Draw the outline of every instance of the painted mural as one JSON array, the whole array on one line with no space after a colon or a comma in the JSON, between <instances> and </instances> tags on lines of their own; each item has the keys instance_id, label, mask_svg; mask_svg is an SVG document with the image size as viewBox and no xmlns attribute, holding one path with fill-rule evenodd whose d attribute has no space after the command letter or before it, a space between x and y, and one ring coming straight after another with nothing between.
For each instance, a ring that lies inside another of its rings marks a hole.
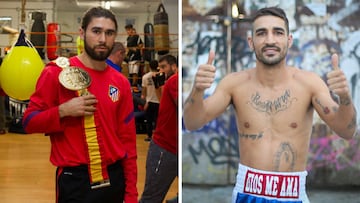
<instances>
[{"instance_id":1,"label":"painted mural","mask_svg":"<svg viewBox=\"0 0 360 203\"><path fill-rule=\"evenodd\" d=\"M214 64L217 68L216 83L227 73L227 47L231 45L231 72L254 67L255 61L255 56L249 48L246 41L249 31L250 25L246 18L252 12L262 7L280 5L287 13L290 24L290 29L294 37L294 43L290 50L287 58L288 64L304 69L315 72L324 78L326 74L331 68L330 55L334 52L339 53L340 61L340 66L347 76L354 103L359 113L360 107L360 28L360 2L356 0L321 0L317 1L303 0L251 0L237 1L240 11L246 15L243 19L229 20L226 14L224 1L205 1L185 0L183 4L182 63L183 83L183 99L186 99L191 88L194 75L199 64L206 62L209 49L216 50L216 58ZM195 177L197 173L193 166L207 165L208 173L232 176L237 167L237 134L233 112L230 107L228 111L199 130L190 132L183 129L183 182L201 182L205 184L211 184L214 182ZM355 184L353 180L335 175L352 173L355 177L360 178L360 150L359 136L347 142L336 135L315 115L307 168L309 172L310 182L319 183L314 179L317 174L324 173L327 178L331 176L336 181L341 179L343 184L351 183ZM226 29L231 25L231 43L227 43ZM205 92L206 97L213 92L216 84ZM232 182L231 176L227 181ZM360 180L355 183L360 185ZM360 122L359 115L357 123Z\"/></svg>"}]
</instances>

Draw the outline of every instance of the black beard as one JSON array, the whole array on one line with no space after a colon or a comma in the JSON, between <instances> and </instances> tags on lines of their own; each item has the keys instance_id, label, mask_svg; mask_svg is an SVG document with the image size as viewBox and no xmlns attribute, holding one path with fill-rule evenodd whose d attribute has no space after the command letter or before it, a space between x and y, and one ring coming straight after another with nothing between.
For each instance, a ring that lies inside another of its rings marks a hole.
<instances>
[{"instance_id":1,"label":"black beard","mask_svg":"<svg viewBox=\"0 0 360 203\"><path fill-rule=\"evenodd\" d=\"M96 52L95 49L96 45L94 48L91 48L86 42L86 36L84 36L84 46L85 52L89 55L91 59L98 61L105 61L107 59L110 54L112 50L112 47L110 50L109 48L107 52Z\"/></svg>"},{"instance_id":2,"label":"black beard","mask_svg":"<svg viewBox=\"0 0 360 203\"><path fill-rule=\"evenodd\" d=\"M257 53L256 51L255 53L257 60L264 64L264 65L269 66L274 66L280 63L286 56L287 52L282 56L282 55L279 56L279 58L272 59L268 59L262 55ZM266 46L268 47L264 47L261 51L262 54L264 52L262 51L266 48L271 47L272 46ZM276 48L280 53L281 54L281 49L277 47Z\"/></svg>"},{"instance_id":3,"label":"black beard","mask_svg":"<svg viewBox=\"0 0 360 203\"><path fill-rule=\"evenodd\" d=\"M166 80L170 78L171 76L175 74L175 72L171 70L170 71L167 75L166 73Z\"/></svg>"},{"instance_id":4,"label":"black beard","mask_svg":"<svg viewBox=\"0 0 360 203\"><path fill-rule=\"evenodd\" d=\"M274 66L280 63L284 58L284 57L276 59L277 60L268 60L263 57L256 55L256 58L265 65L270 66Z\"/></svg>"}]
</instances>

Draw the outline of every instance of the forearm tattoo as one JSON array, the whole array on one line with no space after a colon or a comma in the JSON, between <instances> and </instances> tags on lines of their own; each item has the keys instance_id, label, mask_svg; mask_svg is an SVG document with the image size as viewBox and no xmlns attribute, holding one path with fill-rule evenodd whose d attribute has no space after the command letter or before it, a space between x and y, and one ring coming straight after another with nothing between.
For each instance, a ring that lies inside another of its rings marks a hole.
<instances>
[{"instance_id":1,"label":"forearm tattoo","mask_svg":"<svg viewBox=\"0 0 360 203\"><path fill-rule=\"evenodd\" d=\"M290 90L286 90L283 94L274 100L262 100L261 95L257 92L253 95L252 96L250 102L251 106L255 108L256 110L260 112L264 112L270 115L273 115L281 111L283 111L289 108L290 107L293 100L296 100L296 98L291 99L291 95Z\"/></svg>"},{"instance_id":2,"label":"forearm tattoo","mask_svg":"<svg viewBox=\"0 0 360 203\"><path fill-rule=\"evenodd\" d=\"M190 97L186 99L185 104L189 104L187 103L191 104L194 104L195 102L195 100L191 97Z\"/></svg>"},{"instance_id":3,"label":"forearm tattoo","mask_svg":"<svg viewBox=\"0 0 360 203\"><path fill-rule=\"evenodd\" d=\"M351 99L348 97L343 97L345 98L340 97L340 105L345 105L346 106L350 104L351 103Z\"/></svg>"},{"instance_id":4,"label":"forearm tattoo","mask_svg":"<svg viewBox=\"0 0 360 203\"><path fill-rule=\"evenodd\" d=\"M352 129L357 127L357 112L355 107L353 107L354 111L354 115L351 120L347 127L347 129L351 130Z\"/></svg>"},{"instance_id":5,"label":"forearm tattoo","mask_svg":"<svg viewBox=\"0 0 360 203\"><path fill-rule=\"evenodd\" d=\"M275 171L279 171L282 165L283 166L285 166L281 168L285 168L289 171L293 171L295 167L296 158L296 154L291 145L289 142L285 142L281 143L278 150L275 155L274 166Z\"/></svg>"},{"instance_id":6,"label":"forearm tattoo","mask_svg":"<svg viewBox=\"0 0 360 203\"><path fill-rule=\"evenodd\" d=\"M348 125L347 128L350 130L354 128L355 126L356 128L356 116L353 116L353 117L351 121Z\"/></svg>"},{"instance_id":7,"label":"forearm tattoo","mask_svg":"<svg viewBox=\"0 0 360 203\"><path fill-rule=\"evenodd\" d=\"M239 136L240 138L249 139L253 140L260 139L263 137L263 132L261 132L257 134L256 133L254 134L250 134L240 133Z\"/></svg>"}]
</instances>

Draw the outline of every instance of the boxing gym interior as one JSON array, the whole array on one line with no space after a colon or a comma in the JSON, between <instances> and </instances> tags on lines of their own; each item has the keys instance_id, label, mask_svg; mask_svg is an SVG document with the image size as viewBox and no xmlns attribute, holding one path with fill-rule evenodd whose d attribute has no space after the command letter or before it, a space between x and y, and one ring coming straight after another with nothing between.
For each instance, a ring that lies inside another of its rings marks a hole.
<instances>
[{"instance_id":1,"label":"boxing gym interior","mask_svg":"<svg viewBox=\"0 0 360 203\"><path fill-rule=\"evenodd\" d=\"M0 0L0 55L2 63L1 67L3 98L5 121L5 126L0 132L0 202L7 203L17 203L24 202L42 203L55 202L55 173L56 167L49 162L50 148L50 138L41 134L27 134L24 130L22 124L22 116L28 104L30 97L34 90L37 79L44 65L60 57L69 57L76 56L79 52L79 42L78 35L82 14L90 7L100 6L111 9L116 16L118 24L118 32L116 40L126 45L127 33L124 26L131 24L143 42L142 50L146 52L147 58L141 58L138 74L134 76L129 75L128 63L124 61L121 65L121 73L132 82L132 92L134 97L141 97L141 77L149 71L149 60L158 59L158 51L161 50L178 57L178 1L168 0L142 0L120 1L76 0ZM146 137L146 121L142 104L134 102L135 120L136 126L138 178L137 186L140 197L144 186L146 157L150 141L143 141ZM177 178L173 183L165 199L171 199L178 195L179 183ZM25 32L25 40L30 46L23 49L15 46L21 30ZM158 41L160 49L154 49L154 28L157 24L163 27ZM10 50L12 53L12 57L7 56Z\"/></svg>"}]
</instances>

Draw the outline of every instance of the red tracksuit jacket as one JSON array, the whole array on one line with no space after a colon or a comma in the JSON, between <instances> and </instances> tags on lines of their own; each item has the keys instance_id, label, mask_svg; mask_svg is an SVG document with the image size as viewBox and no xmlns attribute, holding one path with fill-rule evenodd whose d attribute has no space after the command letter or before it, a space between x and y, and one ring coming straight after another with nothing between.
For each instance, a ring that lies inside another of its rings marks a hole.
<instances>
[{"instance_id":1,"label":"red tracksuit jacket","mask_svg":"<svg viewBox=\"0 0 360 203\"><path fill-rule=\"evenodd\" d=\"M109 66L103 71L98 71L85 67L77 57L71 57L70 62L71 66L81 67L88 72L92 80L91 85L87 88L89 92L95 95L98 101L92 121L94 134L96 135L99 161L103 165L109 165L118 160L122 160L125 176L126 185L125 202L136 203L138 195L136 185L137 180L136 147L136 131L133 113L133 105L131 89L130 85L126 77ZM65 89L59 82L58 76L62 69L54 63L49 63L45 68L38 80L34 94L31 96L29 105L24 114L23 121L24 130L29 133L44 133L50 136L51 144L51 151L50 160L54 165L59 167L74 166L90 164L88 146L86 139L86 125L84 117L65 117L60 120L58 108L59 104L63 103L74 97L78 96L76 91Z\"/></svg>"}]
</instances>

